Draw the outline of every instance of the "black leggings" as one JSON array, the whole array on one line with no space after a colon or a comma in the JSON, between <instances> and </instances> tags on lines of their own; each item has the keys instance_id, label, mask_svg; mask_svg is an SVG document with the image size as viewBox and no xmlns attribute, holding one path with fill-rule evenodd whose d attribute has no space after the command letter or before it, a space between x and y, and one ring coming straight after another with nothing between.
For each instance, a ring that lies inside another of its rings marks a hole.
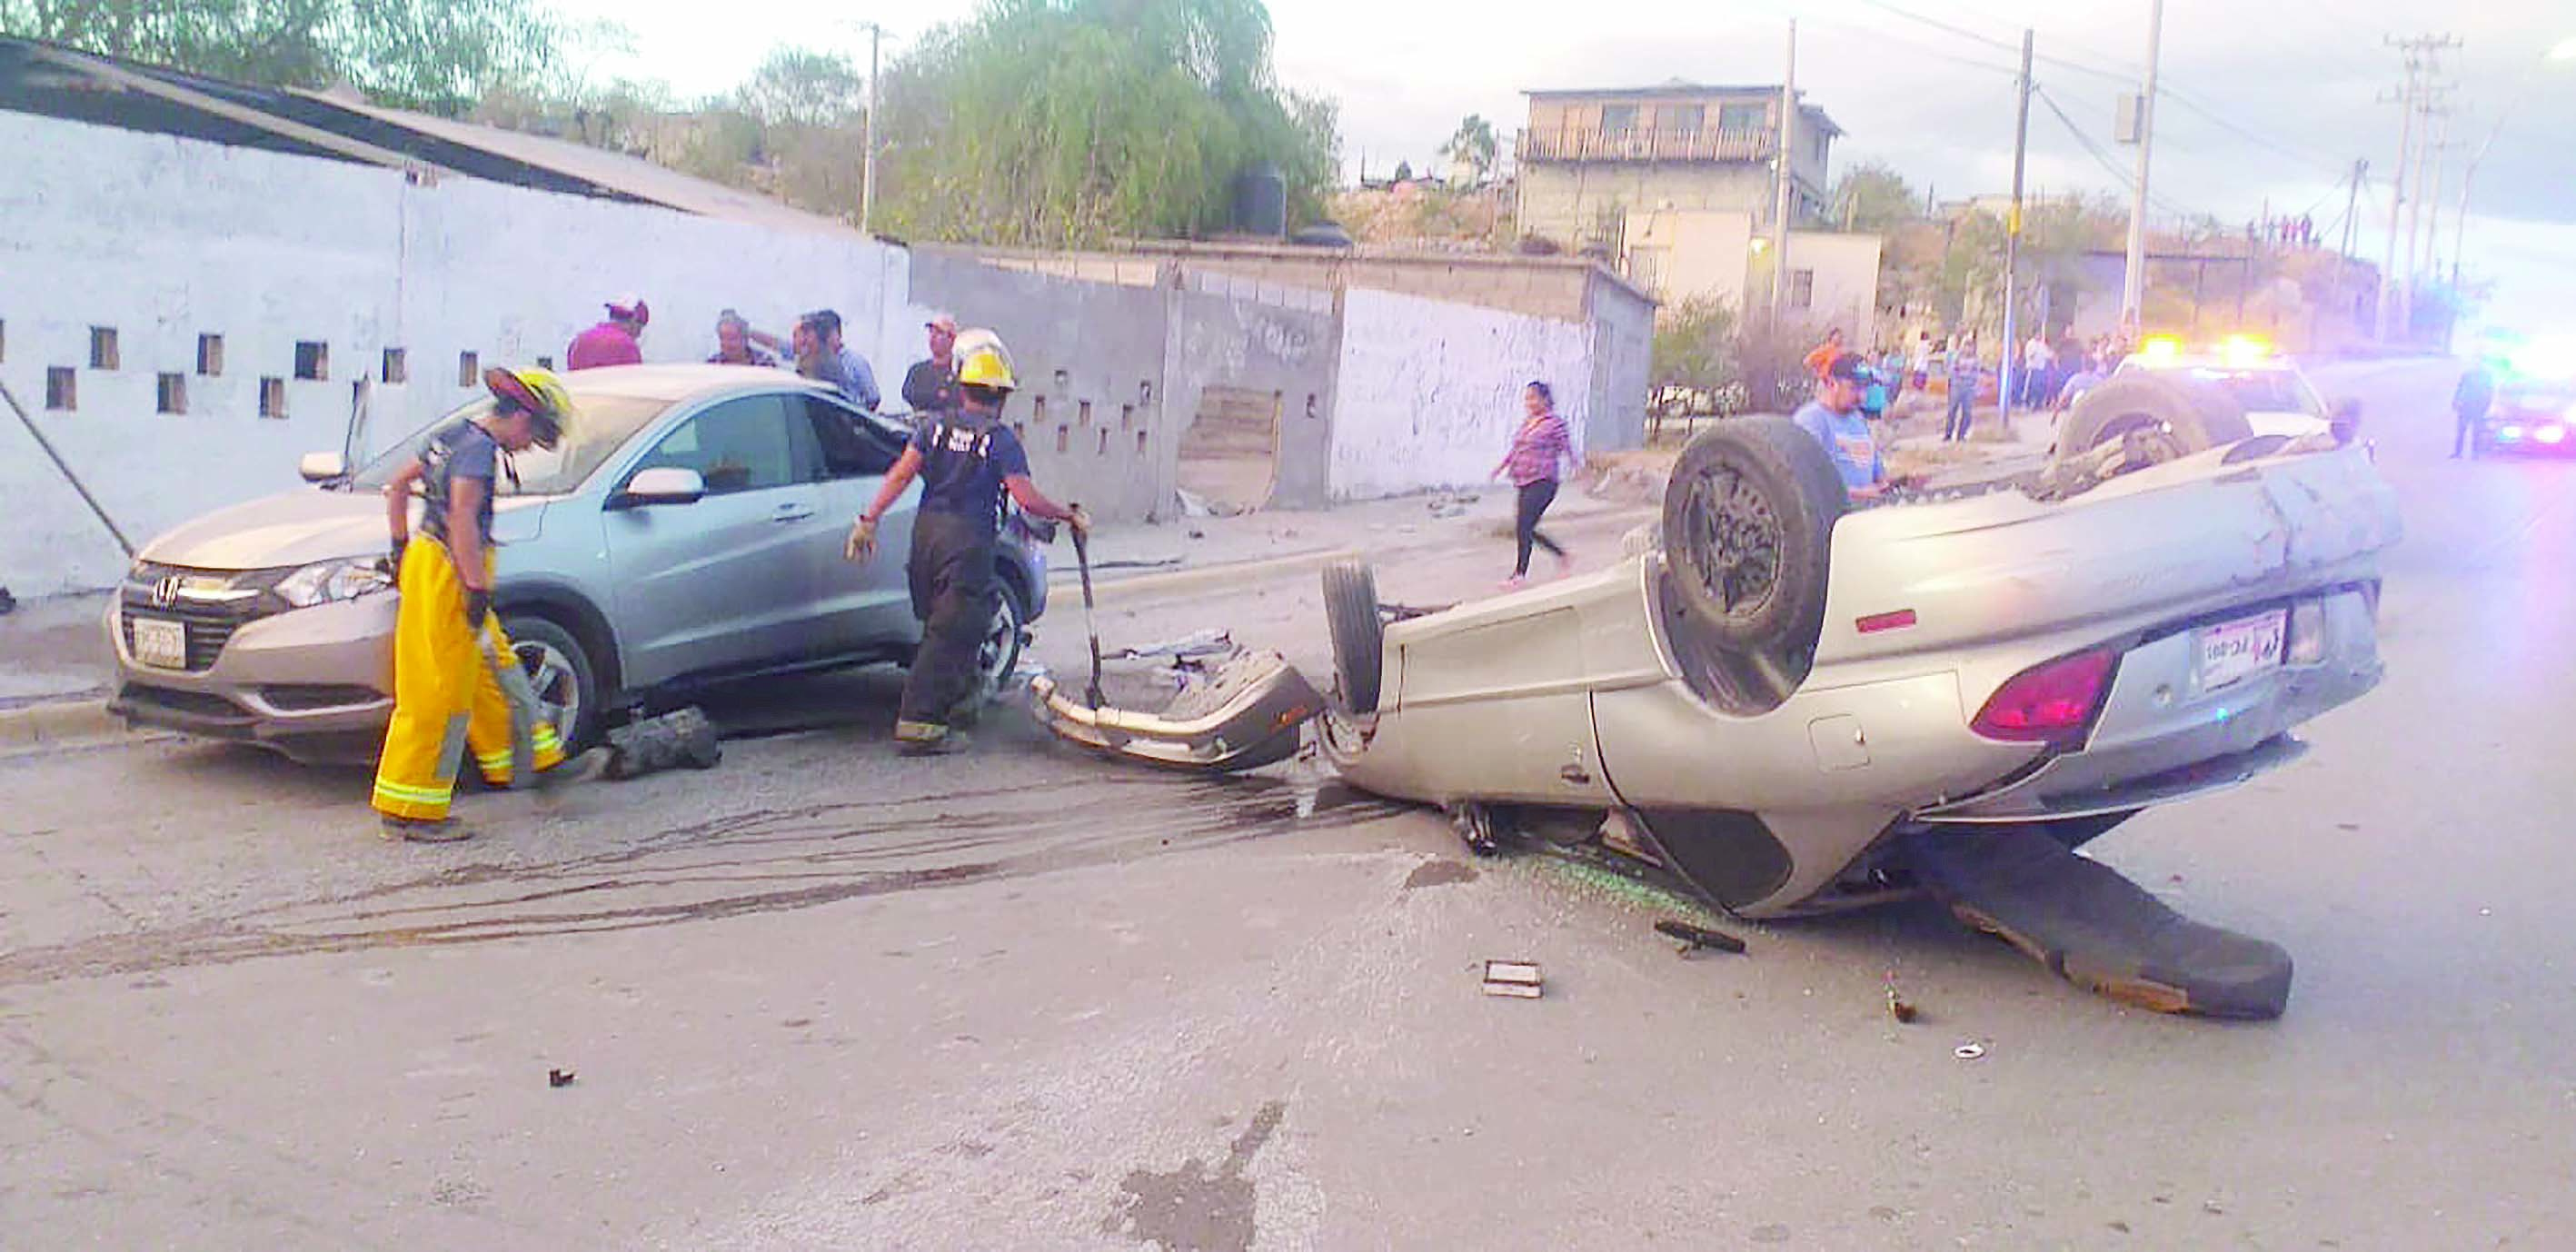
<instances>
[{"instance_id":1,"label":"black leggings","mask_svg":"<svg viewBox=\"0 0 2576 1252\"><path fill-rule=\"evenodd\" d=\"M1543 479L1519 487L1516 523L1517 559L1515 575L1526 575L1533 543L1562 559L1565 550L1547 536L1537 530L1537 525L1557 494L1559 483L1553 479Z\"/></svg>"}]
</instances>

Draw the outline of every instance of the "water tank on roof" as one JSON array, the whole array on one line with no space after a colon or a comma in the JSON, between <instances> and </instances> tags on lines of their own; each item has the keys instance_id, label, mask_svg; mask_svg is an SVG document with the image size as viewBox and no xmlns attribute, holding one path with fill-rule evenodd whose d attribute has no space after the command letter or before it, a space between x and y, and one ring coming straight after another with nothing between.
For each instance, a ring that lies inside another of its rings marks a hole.
<instances>
[{"instance_id":1,"label":"water tank on roof","mask_svg":"<svg viewBox=\"0 0 2576 1252\"><path fill-rule=\"evenodd\" d=\"M1233 200L1233 228L1238 232L1276 239L1286 236L1287 207L1284 175L1274 163L1262 162L1247 168L1235 180Z\"/></svg>"}]
</instances>

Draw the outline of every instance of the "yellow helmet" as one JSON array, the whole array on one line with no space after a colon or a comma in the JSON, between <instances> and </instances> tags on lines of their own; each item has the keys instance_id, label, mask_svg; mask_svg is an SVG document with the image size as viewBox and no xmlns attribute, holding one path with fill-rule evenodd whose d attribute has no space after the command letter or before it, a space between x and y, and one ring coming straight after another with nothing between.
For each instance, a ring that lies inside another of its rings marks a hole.
<instances>
[{"instance_id":1,"label":"yellow helmet","mask_svg":"<svg viewBox=\"0 0 2576 1252\"><path fill-rule=\"evenodd\" d=\"M958 380L961 385L977 386L1003 390L1016 389L1014 369L1008 350L997 335L988 329L976 328L959 333L956 345Z\"/></svg>"},{"instance_id":2,"label":"yellow helmet","mask_svg":"<svg viewBox=\"0 0 2576 1252\"><path fill-rule=\"evenodd\" d=\"M576 418L577 412L570 393L558 376L548 370L533 368L507 368L495 366L485 369L483 377L486 387L503 406L531 413L536 444L549 450L554 449Z\"/></svg>"}]
</instances>

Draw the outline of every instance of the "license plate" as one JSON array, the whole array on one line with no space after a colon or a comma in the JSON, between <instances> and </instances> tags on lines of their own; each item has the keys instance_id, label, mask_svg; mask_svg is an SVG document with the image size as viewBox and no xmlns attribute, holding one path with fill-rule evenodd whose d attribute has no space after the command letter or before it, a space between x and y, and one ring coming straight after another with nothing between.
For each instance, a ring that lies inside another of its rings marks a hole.
<instances>
[{"instance_id":1,"label":"license plate","mask_svg":"<svg viewBox=\"0 0 2576 1252\"><path fill-rule=\"evenodd\" d=\"M134 658L140 663L160 668L184 669L186 665L186 641L184 624L176 621L129 616Z\"/></svg>"},{"instance_id":2,"label":"license plate","mask_svg":"<svg viewBox=\"0 0 2576 1252\"><path fill-rule=\"evenodd\" d=\"M2198 636L2197 674L2200 688L2204 692L2222 689L2282 665L2288 611L2275 610L2258 615L2224 623L2204 629Z\"/></svg>"}]
</instances>

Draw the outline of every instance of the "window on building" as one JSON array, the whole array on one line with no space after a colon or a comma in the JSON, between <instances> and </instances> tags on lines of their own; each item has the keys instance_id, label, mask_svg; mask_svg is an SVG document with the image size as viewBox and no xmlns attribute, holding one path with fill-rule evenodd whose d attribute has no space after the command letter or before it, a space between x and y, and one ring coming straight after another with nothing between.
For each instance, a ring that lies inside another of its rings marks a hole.
<instances>
[{"instance_id":1,"label":"window on building","mask_svg":"<svg viewBox=\"0 0 2576 1252\"><path fill-rule=\"evenodd\" d=\"M328 355L327 344L317 341L298 341L295 346L293 376L301 380L322 380L328 378Z\"/></svg>"},{"instance_id":2,"label":"window on building","mask_svg":"<svg viewBox=\"0 0 2576 1252\"><path fill-rule=\"evenodd\" d=\"M1622 134L1635 130L1638 122L1638 106L1631 104L1611 104L1602 106L1600 130L1605 135Z\"/></svg>"},{"instance_id":3,"label":"window on building","mask_svg":"<svg viewBox=\"0 0 2576 1252\"><path fill-rule=\"evenodd\" d=\"M185 374L164 372L157 375L157 413L177 416L186 412Z\"/></svg>"},{"instance_id":4,"label":"window on building","mask_svg":"<svg viewBox=\"0 0 2576 1252\"><path fill-rule=\"evenodd\" d=\"M1719 106L1719 130L1730 133L1762 131L1767 128L1768 105L1760 103L1732 103Z\"/></svg>"},{"instance_id":5,"label":"window on building","mask_svg":"<svg viewBox=\"0 0 2576 1252\"><path fill-rule=\"evenodd\" d=\"M286 410L284 381L276 377L264 377L259 380L259 416L268 419L284 419L288 416Z\"/></svg>"},{"instance_id":6,"label":"window on building","mask_svg":"<svg viewBox=\"0 0 2576 1252\"><path fill-rule=\"evenodd\" d=\"M91 327L90 332L90 368L97 370L115 370L119 368L119 348L117 331L111 327Z\"/></svg>"},{"instance_id":7,"label":"window on building","mask_svg":"<svg viewBox=\"0 0 2576 1252\"><path fill-rule=\"evenodd\" d=\"M470 388L478 385L480 381L480 371L478 354L472 351L460 352L457 379L457 386L461 388Z\"/></svg>"},{"instance_id":8,"label":"window on building","mask_svg":"<svg viewBox=\"0 0 2576 1252\"><path fill-rule=\"evenodd\" d=\"M1813 307L1814 295L1814 270L1793 268L1790 273L1790 287L1788 298L1790 307L1797 309L1808 309Z\"/></svg>"},{"instance_id":9,"label":"window on building","mask_svg":"<svg viewBox=\"0 0 2576 1252\"><path fill-rule=\"evenodd\" d=\"M1811 146L1814 158L1819 163L1826 161L1830 139L1829 134L1820 128L1813 133Z\"/></svg>"},{"instance_id":10,"label":"window on building","mask_svg":"<svg viewBox=\"0 0 2576 1252\"><path fill-rule=\"evenodd\" d=\"M1657 109L1655 126L1658 131L1679 134L1694 134L1702 129L1705 118L1705 105L1664 105Z\"/></svg>"},{"instance_id":11,"label":"window on building","mask_svg":"<svg viewBox=\"0 0 2576 1252\"><path fill-rule=\"evenodd\" d=\"M45 406L47 410L67 412L76 410L76 371L69 367L48 367L46 373L46 395Z\"/></svg>"},{"instance_id":12,"label":"window on building","mask_svg":"<svg viewBox=\"0 0 2576 1252\"><path fill-rule=\"evenodd\" d=\"M223 372L224 340L220 334L202 333L197 338L196 372L201 376L212 377L220 376Z\"/></svg>"},{"instance_id":13,"label":"window on building","mask_svg":"<svg viewBox=\"0 0 2576 1252\"><path fill-rule=\"evenodd\" d=\"M390 347L382 350L380 381L389 384L401 384L407 382L407 354L404 348Z\"/></svg>"},{"instance_id":14,"label":"window on building","mask_svg":"<svg viewBox=\"0 0 2576 1252\"><path fill-rule=\"evenodd\" d=\"M1654 247L1636 247L1629 250L1628 276L1636 285L1658 296L1663 295L1660 280L1663 249Z\"/></svg>"}]
</instances>

